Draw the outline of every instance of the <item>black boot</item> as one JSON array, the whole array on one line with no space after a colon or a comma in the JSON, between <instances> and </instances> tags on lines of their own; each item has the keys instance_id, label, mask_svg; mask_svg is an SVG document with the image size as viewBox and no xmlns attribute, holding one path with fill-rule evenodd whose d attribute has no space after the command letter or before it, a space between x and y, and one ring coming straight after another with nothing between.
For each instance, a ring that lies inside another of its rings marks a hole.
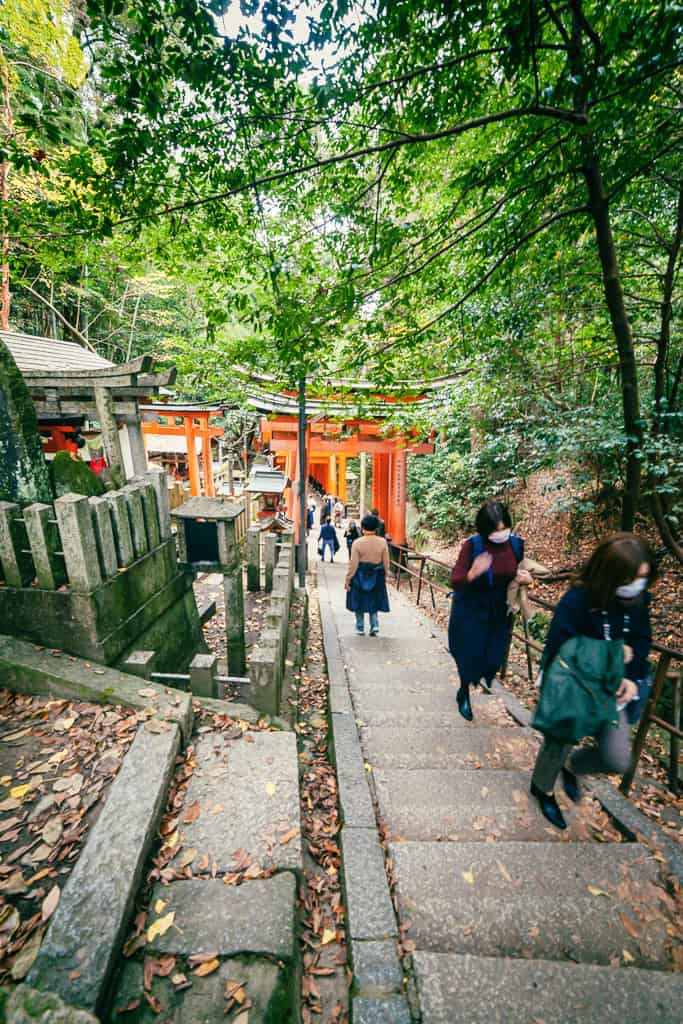
<instances>
[{"instance_id":1,"label":"black boot","mask_svg":"<svg viewBox=\"0 0 683 1024\"><path fill-rule=\"evenodd\" d=\"M469 686L461 685L456 697L459 711L463 718L470 722L474 719L469 696Z\"/></svg>"},{"instance_id":2,"label":"black boot","mask_svg":"<svg viewBox=\"0 0 683 1024\"><path fill-rule=\"evenodd\" d=\"M574 803L579 803L582 795L580 785L577 776L567 768L563 767L561 771L562 782L564 790L568 798Z\"/></svg>"},{"instance_id":3,"label":"black boot","mask_svg":"<svg viewBox=\"0 0 683 1024\"><path fill-rule=\"evenodd\" d=\"M538 800L542 814L552 825L561 830L567 829L567 824L554 795L545 793L541 790L532 782L530 789L531 794Z\"/></svg>"}]
</instances>

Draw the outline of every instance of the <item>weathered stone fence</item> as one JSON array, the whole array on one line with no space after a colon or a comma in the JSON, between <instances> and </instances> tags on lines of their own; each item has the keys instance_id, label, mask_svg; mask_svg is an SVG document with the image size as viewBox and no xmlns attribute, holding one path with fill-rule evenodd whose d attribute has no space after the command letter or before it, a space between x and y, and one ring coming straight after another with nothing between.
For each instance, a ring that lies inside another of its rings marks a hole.
<instances>
[{"instance_id":1,"label":"weathered stone fence","mask_svg":"<svg viewBox=\"0 0 683 1024\"><path fill-rule=\"evenodd\" d=\"M273 715L279 712L286 655L290 608L294 584L294 531L285 531L277 537L274 533L259 534L251 528L247 538L247 568L249 589L257 589L254 584L258 578L254 571L261 561L259 553L261 537L263 542L265 589L271 593L265 610L264 625L258 643L252 651L249 663L250 693L250 702L261 711Z\"/></svg>"}]
</instances>

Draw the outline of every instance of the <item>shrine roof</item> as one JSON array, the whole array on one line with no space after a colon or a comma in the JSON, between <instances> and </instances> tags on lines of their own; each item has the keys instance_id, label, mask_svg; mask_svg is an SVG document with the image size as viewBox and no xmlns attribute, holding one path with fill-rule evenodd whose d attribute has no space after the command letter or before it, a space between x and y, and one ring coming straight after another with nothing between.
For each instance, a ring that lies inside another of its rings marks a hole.
<instances>
[{"instance_id":1,"label":"shrine roof","mask_svg":"<svg viewBox=\"0 0 683 1024\"><path fill-rule=\"evenodd\" d=\"M54 371L70 371L89 372L112 368L114 364L78 344L61 340L6 331L0 331L0 338L8 348L21 373L25 376Z\"/></svg>"}]
</instances>

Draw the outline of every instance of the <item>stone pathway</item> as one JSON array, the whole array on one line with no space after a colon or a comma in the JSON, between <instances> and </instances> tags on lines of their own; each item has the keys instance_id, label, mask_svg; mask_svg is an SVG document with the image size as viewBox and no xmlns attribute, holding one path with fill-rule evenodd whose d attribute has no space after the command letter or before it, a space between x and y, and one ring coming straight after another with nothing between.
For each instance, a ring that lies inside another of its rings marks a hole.
<instances>
[{"instance_id":1,"label":"stone pathway","mask_svg":"<svg viewBox=\"0 0 683 1024\"><path fill-rule=\"evenodd\" d=\"M413 973L412 1017L426 1024L582 1022L677 1022L682 1018L683 978L670 972L669 948L678 932L671 919L672 898L660 884L660 863L643 845L624 842L594 800L587 798L578 809L563 804L571 825L565 834L550 827L528 796L529 776L538 741L536 734L515 724L500 697L474 694L474 723L468 724L458 714L456 705L457 675L441 634L405 597L391 590L392 613L380 618L380 637L356 636L353 616L344 609L343 565L318 567L344 831L342 835L354 970L358 975L372 940L383 937L356 927L358 873L366 856L367 888L380 885L359 779L353 777L354 746L360 738L361 772L368 778L398 921L384 923L384 938L399 934L405 974ZM354 1019L390 1024L409 1019L387 988L365 1016L361 999L354 1008ZM360 868L352 861L362 847ZM371 892L358 897L371 902Z\"/></svg>"}]
</instances>

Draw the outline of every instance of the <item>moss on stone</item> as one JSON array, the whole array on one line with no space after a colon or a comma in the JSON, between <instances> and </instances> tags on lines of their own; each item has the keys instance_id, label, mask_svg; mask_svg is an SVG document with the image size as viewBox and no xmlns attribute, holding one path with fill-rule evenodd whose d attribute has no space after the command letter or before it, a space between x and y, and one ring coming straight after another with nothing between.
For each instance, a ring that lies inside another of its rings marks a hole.
<instances>
[{"instance_id":1,"label":"moss on stone","mask_svg":"<svg viewBox=\"0 0 683 1024\"><path fill-rule=\"evenodd\" d=\"M50 475L56 497L71 493L89 496L101 496L105 490L104 484L83 460L73 458L68 451L59 451L50 464Z\"/></svg>"},{"instance_id":2,"label":"moss on stone","mask_svg":"<svg viewBox=\"0 0 683 1024\"><path fill-rule=\"evenodd\" d=\"M24 380L6 345L0 339L0 500L12 501L25 505L37 502L50 503L53 497L34 407Z\"/></svg>"}]
</instances>

